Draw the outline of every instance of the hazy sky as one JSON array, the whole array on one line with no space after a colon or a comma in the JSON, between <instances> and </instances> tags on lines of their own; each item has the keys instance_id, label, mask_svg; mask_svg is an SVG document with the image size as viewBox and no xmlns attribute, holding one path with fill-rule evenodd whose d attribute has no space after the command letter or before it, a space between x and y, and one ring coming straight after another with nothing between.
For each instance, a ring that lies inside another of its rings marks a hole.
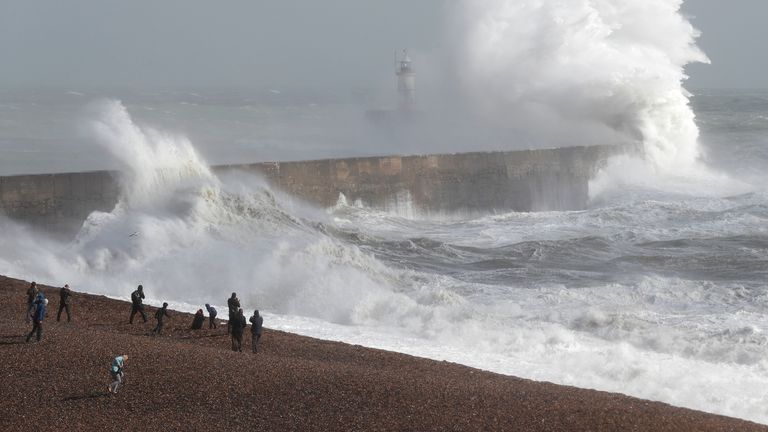
<instances>
[{"instance_id":1,"label":"hazy sky","mask_svg":"<svg viewBox=\"0 0 768 432\"><path fill-rule=\"evenodd\" d=\"M765 25L765 21L768 16L768 0L686 0L683 9L693 23L702 33L699 43L712 61L712 65L690 65L687 70L690 76L689 85L693 87L706 88L768 88L768 58L763 44L768 37L768 29Z\"/></svg>"},{"instance_id":2,"label":"hazy sky","mask_svg":"<svg viewBox=\"0 0 768 432\"><path fill-rule=\"evenodd\" d=\"M218 2L203 0L118 0L16 1L0 0L0 58L7 59L0 70L0 82L7 85L111 85L144 86L246 85L265 86L300 85L366 85L382 73L391 74L393 48L407 46L426 51L434 50L441 38L436 34L442 22L442 1L389 0L385 1L333 0L249 0Z\"/></svg>"},{"instance_id":3,"label":"hazy sky","mask_svg":"<svg viewBox=\"0 0 768 432\"><path fill-rule=\"evenodd\" d=\"M220 2L184 0L96 0L38 1L0 0L0 88L33 87L100 87L289 86L314 87L374 85L391 74L392 49L407 46L418 55L438 57L445 48L444 25L448 0L397 0L375 1L347 0L250 0ZM683 8L703 34L700 44L712 60L713 65L689 67L690 87L768 87L768 59L762 46L768 33L763 23L768 14L768 2L764 0L687 0Z\"/></svg>"}]
</instances>

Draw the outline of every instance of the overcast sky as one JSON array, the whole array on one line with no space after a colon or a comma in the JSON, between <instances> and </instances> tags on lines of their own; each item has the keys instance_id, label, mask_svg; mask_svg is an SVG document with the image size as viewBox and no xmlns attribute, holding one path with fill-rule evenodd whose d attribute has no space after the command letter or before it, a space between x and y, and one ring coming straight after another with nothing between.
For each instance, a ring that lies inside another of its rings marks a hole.
<instances>
[{"instance_id":1,"label":"overcast sky","mask_svg":"<svg viewBox=\"0 0 768 432\"><path fill-rule=\"evenodd\" d=\"M0 88L35 87L103 87L288 86L292 87L371 86L391 74L392 49L409 46L418 55L437 57L444 45L445 0L400 0L372 1L350 0L251 0L216 2L204 0L92 0L42 1L0 0ZM768 87L768 59L762 46L768 32L763 22L768 15L768 0L687 0L683 9L703 34L700 44L712 60L712 65L689 66L689 88L723 88Z\"/></svg>"},{"instance_id":2,"label":"overcast sky","mask_svg":"<svg viewBox=\"0 0 768 432\"><path fill-rule=\"evenodd\" d=\"M690 17L692 22L702 33L699 43L712 61L712 65L692 65L687 68L690 78L689 83L690 87L707 88L768 88L768 57L764 46L768 33L765 21L768 16L768 0L685 0L683 11Z\"/></svg>"}]
</instances>

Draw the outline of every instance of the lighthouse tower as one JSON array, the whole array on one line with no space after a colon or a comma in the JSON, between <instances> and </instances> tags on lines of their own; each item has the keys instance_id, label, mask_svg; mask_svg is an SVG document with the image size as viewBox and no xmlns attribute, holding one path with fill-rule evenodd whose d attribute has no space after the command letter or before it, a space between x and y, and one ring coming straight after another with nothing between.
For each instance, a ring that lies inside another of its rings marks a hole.
<instances>
[{"instance_id":1,"label":"lighthouse tower","mask_svg":"<svg viewBox=\"0 0 768 432\"><path fill-rule=\"evenodd\" d=\"M398 96L398 108L402 111L411 111L415 109L416 97L416 79L411 60L406 50L403 50L402 55L399 60L395 55Z\"/></svg>"}]
</instances>

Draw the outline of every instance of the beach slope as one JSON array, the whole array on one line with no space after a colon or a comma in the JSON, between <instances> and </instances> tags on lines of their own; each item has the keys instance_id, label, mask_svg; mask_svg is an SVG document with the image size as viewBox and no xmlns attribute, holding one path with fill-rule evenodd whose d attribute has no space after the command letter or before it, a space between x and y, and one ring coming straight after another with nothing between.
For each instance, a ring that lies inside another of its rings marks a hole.
<instances>
[{"instance_id":1,"label":"beach slope","mask_svg":"<svg viewBox=\"0 0 768 432\"><path fill-rule=\"evenodd\" d=\"M105 297L74 293L72 322L56 322L58 290L46 286L42 289L50 300L42 342L24 343L31 326L23 323L27 282L0 276L0 391L3 396L0 413L4 430L21 430L32 426L39 430L188 430L361 431L366 430L429 431L768 431L766 426L614 394L530 381L472 369L464 366L334 342L328 342L266 329L257 355L250 353L250 334L246 332L244 353L232 352L224 325L215 330L189 330L193 315L172 311L163 336L151 336L154 308L147 307L149 322L128 324L130 304ZM123 353L130 356L126 366L126 384L117 396L107 393L110 360Z\"/></svg>"}]
</instances>

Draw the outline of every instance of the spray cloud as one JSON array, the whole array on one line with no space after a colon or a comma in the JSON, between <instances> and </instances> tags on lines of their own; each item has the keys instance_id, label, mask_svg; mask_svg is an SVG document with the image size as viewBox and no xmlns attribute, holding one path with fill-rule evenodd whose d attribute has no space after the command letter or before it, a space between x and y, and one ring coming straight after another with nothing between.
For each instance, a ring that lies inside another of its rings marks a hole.
<instances>
[{"instance_id":1,"label":"spray cloud","mask_svg":"<svg viewBox=\"0 0 768 432\"><path fill-rule=\"evenodd\" d=\"M123 203L127 205L140 205L147 204L147 200L167 199L174 191L180 181L194 179L216 181L206 162L200 157L188 138L148 127L142 127L134 123L124 105L119 100L104 100L90 104L88 108L91 119L88 123L88 132L92 132L98 143L110 152L118 164L121 174L120 179Z\"/></svg>"},{"instance_id":2,"label":"spray cloud","mask_svg":"<svg viewBox=\"0 0 768 432\"><path fill-rule=\"evenodd\" d=\"M471 96L474 107L501 124L512 124L567 135L574 145L642 143L646 158L657 168L664 171L694 165L699 157L697 142L698 132L683 83L685 79L684 66L692 62L708 62L707 58L694 44L699 33L680 12L681 0L471 0L465 0L459 8L464 48L460 65L465 89Z\"/></svg>"}]
</instances>

